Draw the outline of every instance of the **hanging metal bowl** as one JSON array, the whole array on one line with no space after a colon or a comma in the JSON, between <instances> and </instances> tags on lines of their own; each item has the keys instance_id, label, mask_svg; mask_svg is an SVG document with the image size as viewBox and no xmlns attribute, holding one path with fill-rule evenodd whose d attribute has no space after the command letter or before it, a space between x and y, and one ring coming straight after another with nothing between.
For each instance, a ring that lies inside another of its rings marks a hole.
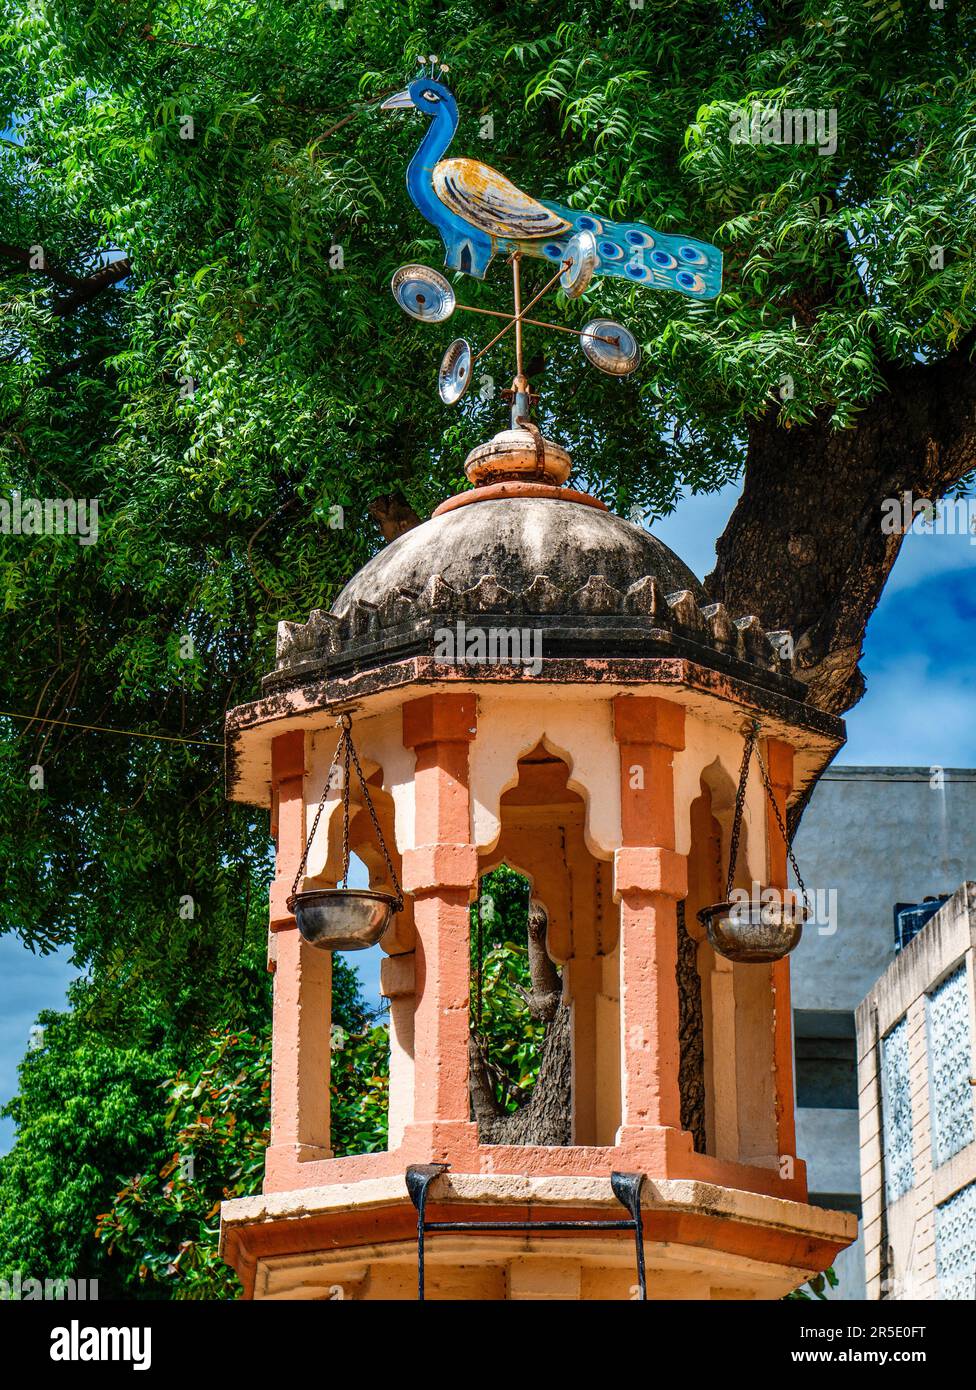
<instances>
[{"instance_id":1,"label":"hanging metal bowl","mask_svg":"<svg viewBox=\"0 0 976 1390\"><path fill-rule=\"evenodd\" d=\"M336 888L301 892L288 901L295 916L300 934L304 940L314 947L329 951L350 951L369 948L381 939L399 902L390 894L369 890Z\"/></svg>"},{"instance_id":2,"label":"hanging metal bowl","mask_svg":"<svg viewBox=\"0 0 976 1390\"><path fill-rule=\"evenodd\" d=\"M794 949L801 939L803 922L810 916L808 908L800 901L768 902L748 900L740 902L725 902L702 909L697 917L706 930L709 942L718 954L736 963L767 963L782 959Z\"/></svg>"}]
</instances>

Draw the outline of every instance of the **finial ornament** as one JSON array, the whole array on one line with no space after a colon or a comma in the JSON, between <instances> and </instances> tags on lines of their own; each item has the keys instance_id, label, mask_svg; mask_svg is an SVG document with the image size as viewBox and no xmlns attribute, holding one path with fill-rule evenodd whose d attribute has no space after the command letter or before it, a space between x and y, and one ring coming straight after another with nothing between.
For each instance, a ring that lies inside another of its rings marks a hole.
<instances>
[{"instance_id":1,"label":"finial ornament","mask_svg":"<svg viewBox=\"0 0 976 1390\"><path fill-rule=\"evenodd\" d=\"M437 379L442 401L455 405L467 391L476 362L513 329L517 367L512 387L501 395L512 404L512 428L528 418L535 399L523 370L522 329L529 324L577 336L586 359L600 371L619 378L637 369L642 355L635 335L621 324L599 316L581 330L528 317L528 311L558 284L568 299L580 298L598 277L618 277L645 288L672 290L699 301L713 300L722 290L722 252L710 243L658 231L641 223L622 223L527 194L491 166L473 158L443 158L459 125L458 109L453 94L442 79L449 70L434 54L419 58L421 76L381 104L384 110L416 109L431 120L405 174L408 192L419 212L438 230L445 248L445 267L482 280L496 255L506 254L513 274L513 313L504 313L458 302L453 288L442 274L424 265L402 265L393 276L392 293L406 313L424 322L442 322L457 309L505 320L496 335L476 353L466 338L454 339L444 356ZM555 273L523 308L519 267L524 256L548 261Z\"/></svg>"}]
</instances>

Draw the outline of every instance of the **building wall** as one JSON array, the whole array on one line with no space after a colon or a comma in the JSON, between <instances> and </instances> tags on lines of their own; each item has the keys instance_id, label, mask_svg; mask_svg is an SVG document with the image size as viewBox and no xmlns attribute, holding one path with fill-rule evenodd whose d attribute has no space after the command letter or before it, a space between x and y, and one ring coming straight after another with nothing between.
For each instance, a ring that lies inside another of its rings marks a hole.
<instances>
[{"instance_id":1,"label":"building wall","mask_svg":"<svg viewBox=\"0 0 976 1390\"><path fill-rule=\"evenodd\" d=\"M899 767L840 767L830 769L819 782L793 844L804 880L826 910L825 919L807 927L791 962L797 1077L797 1152L807 1162L811 1200L860 1213L858 1115L854 1010L894 960L893 904L952 892L962 880L976 878L976 770ZM861 1238L835 1262L840 1284L833 1298L862 1299L866 1296Z\"/></svg>"},{"instance_id":2,"label":"building wall","mask_svg":"<svg viewBox=\"0 0 976 1390\"><path fill-rule=\"evenodd\" d=\"M976 769L945 769L941 786L927 767L839 767L828 770L818 784L796 835L794 849L807 886L823 893L836 892L836 924L807 929L792 958L792 988L794 1009L852 1013L894 958L892 909L896 902L921 902L926 896L952 893L964 879L976 877Z\"/></svg>"},{"instance_id":3,"label":"building wall","mask_svg":"<svg viewBox=\"0 0 976 1390\"><path fill-rule=\"evenodd\" d=\"M976 882L965 882L883 975L856 1011L865 1274L868 1299L976 1299L976 1069L972 1045L976 1034Z\"/></svg>"}]
</instances>

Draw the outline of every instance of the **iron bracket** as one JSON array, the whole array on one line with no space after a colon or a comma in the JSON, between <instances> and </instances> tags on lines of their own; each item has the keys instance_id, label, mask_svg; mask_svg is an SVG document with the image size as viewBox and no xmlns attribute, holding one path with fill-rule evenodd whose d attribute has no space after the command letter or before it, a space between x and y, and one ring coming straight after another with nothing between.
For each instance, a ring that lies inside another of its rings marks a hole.
<instances>
[{"instance_id":1,"label":"iron bracket","mask_svg":"<svg viewBox=\"0 0 976 1390\"><path fill-rule=\"evenodd\" d=\"M409 1165L406 1170L405 1180L409 1196L418 1214L418 1301L425 1301L425 1214L428 1190L432 1182L449 1168L448 1164Z\"/></svg>"},{"instance_id":2,"label":"iron bracket","mask_svg":"<svg viewBox=\"0 0 976 1390\"><path fill-rule=\"evenodd\" d=\"M440 1231L498 1232L503 1231L630 1230L634 1233L640 1301L646 1301L647 1295L641 1204L641 1192L645 1177L642 1173L611 1172L610 1179L612 1193L630 1215L628 1220L561 1221L557 1220L527 1221L447 1221L427 1222L426 1205L430 1186L437 1177L448 1170L450 1165L440 1164L412 1165L406 1169L405 1178L408 1193L418 1214L418 1301L425 1301L425 1236Z\"/></svg>"},{"instance_id":3,"label":"iron bracket","mask_svg":"<svg viewBox=\"0 0 976 1390\"><path fill-rule=\"evenodd\" d=\"M634 1229L637 1269L640 1294L640 1301L646 1301L647 1297L642 1218L641 1196L645 1175L641 1173L628 1173L613 1171L611 1175L611 1187L614 1195L630 1214Z\"/></svg>"}]
</instances>

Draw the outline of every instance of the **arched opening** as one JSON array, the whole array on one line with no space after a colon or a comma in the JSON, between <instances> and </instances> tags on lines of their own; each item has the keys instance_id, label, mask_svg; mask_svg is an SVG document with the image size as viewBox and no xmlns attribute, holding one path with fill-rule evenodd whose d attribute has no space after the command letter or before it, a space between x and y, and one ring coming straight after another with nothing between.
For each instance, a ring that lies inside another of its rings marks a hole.
<instances>
[{"instance_id":1,"label":"arched opening","mask_svg":"<svg viewBox=\"0 0 976 1390\"><path fill-rule=\"evenodd\" d=\"M331 1045L331 1145L334 1155L340 1156L385 1150L388 1146L390 1049L388 1001L380 994L380 969L384 954L379 943L365 950L333 953ZM370 870L357 853L350 853L349 887L368 887Z\"/></svg>"},{"instance_id":2,"label":"arched opening","mask_svg":"<svg viewBox=\"0 0 976 1390\"><path fill-rule=\"evenodd\" d=\"M476 1077L471 1094L481 1142L592 1145L613 1143L620 1119L618 916L612 898L611 865L593 856L585 842L585 807L582 796L568 786L569 766L541 742L518 761L518 782L500 797L501 830L497 843L480 861L482 881L501 865L526 885L519 888L525 951L520 967L527 982L518 982L524 1007L521 1038L516 1034L508 1043L526 1064L527 1100L500 1113L498 1077L486 1087L484 1077ZM477 987L472 992L472 1017L478 1019ZM480 924L476 917L471 926L475 942ZM518 1099L517 1090L508 1092L508 1106ZM540 1043L538 1024L545 1028Z\"/></svg>"},{"instance_id":3,"label":"arched opening","mask_svg":"<svg viewBox=\"0 0 976 1390\"><path fill-rule=\"evenodd\" d=\"M383 979L383 962L390 953L409 953L413 943L413 919L409 900L381 941L365 950L333 953L331 960L330 1085L330 1147L334 1156L341 1157L385 1150L397 1144L412 1113L412 993L389 999ZM393 892L395 887L357 779L353 778L350 785L349 854L348 887ZM319 872L306 878L306 887L334 887L341 881L343 861L343 818L339 807L328 820L326 857ZM393 829L393 798L383 790L382 769L376 768L366 777L378 824L398 875L402 872ZM334 782L330 800L342 797L341 779Z\"/></svg>"},{"instance_id":4,"label":"arched opening","mask_svg":"<svg viewBox=\"0 0 976 1390\"><path fill-rule=\"evenodd\" d=\"M545 947L547 916L543 905L531 899L531 883L523 874L503 863L481 878L479 896L471 910L471 978L472 1086L489 1088L492 1101L502 1115L511 1115L528 1102L538 1078L546 1030L561 1002L562 984L559 968L549 957ZM474 1109L485 1111L484 1096Z\"/></svg>"}]
</instances>

